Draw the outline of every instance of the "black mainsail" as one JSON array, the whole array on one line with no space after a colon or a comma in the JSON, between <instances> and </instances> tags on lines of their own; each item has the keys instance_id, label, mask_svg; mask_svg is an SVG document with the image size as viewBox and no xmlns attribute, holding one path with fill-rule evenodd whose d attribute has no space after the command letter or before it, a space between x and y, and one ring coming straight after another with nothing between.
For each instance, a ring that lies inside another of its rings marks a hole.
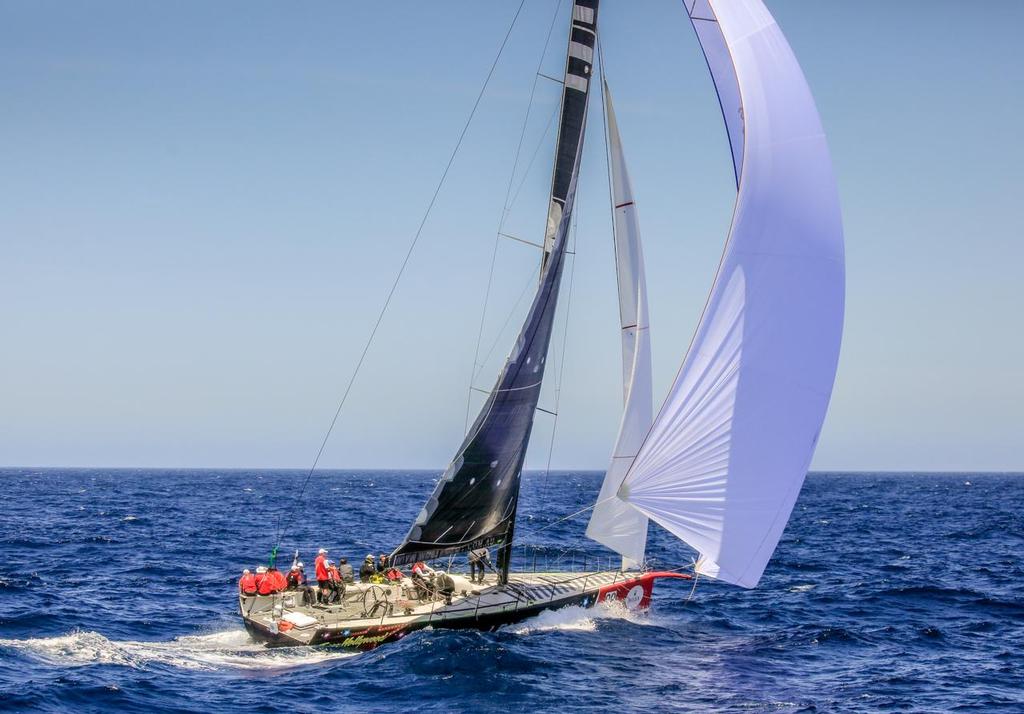
<instances>
[{"instance_id":1,"label":"black mainsail","mask_svg":"<svg viewBox=\"0 0 1024 714\"><path fill-rule=\"evenodd\" d=\"M587 104L596 39L598 0L574 0L564 78L559 129L539 287L518 338L494 386L457 453L414 522L404 541L392 554L394 564L401 565L488 546L501 545L498 562L503 581L507 577L522 470L540 393L558 298L585 131Z\"/></svg>"}]
</instances>

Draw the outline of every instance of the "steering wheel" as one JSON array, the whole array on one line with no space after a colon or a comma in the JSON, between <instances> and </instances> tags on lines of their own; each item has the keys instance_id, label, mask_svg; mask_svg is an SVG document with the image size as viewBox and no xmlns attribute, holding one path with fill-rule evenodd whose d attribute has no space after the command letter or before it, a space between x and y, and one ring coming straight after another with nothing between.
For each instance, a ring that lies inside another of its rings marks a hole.
<instances>
[{"instance_id":1,"label":"steering wheel","mask_svg":"<svg viewBox=\"0 0 1024 714\"><path fill-rule=\"evenodd\" d=\"M364 591L362 600L365 617L375 617L382 608L385 616L389 614L394 610L390 600L390 589L382 587L378 585L371 585L370 588Z\"/></svg>"}]
</instances>

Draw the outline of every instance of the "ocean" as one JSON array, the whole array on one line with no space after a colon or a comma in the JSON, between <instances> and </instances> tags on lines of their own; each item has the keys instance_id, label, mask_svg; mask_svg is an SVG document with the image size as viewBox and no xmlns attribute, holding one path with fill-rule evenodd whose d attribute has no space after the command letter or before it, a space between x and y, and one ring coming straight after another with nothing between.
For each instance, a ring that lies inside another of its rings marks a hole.
<instances>
[{"instance_id":1,"label":"ocean","mask_svg":"<svg viewBox=\"0 0 1024 714\"><path fill-rule=\"evenodd\" d=\"M287 511L305 474L293 471L2 469L0 473L0 709L59 712L284 711L737 711L808 712L1024 710L1024 474L811 474L759 589L745 590L708 580L659 582L648 614L571 607L489 633L424 630L371 652L352 653L329 648L266 649L250 640L238 620L235 585L241 569L267 559L278 515ZM289 518L284 552L298 547L308 569L319 546L355 561L397 545L434 484L436 472L349 471L316 473L300 509ZM518 567L592 568L609 563L609 552L583 538L586 514L531 534L594 502L601 478L598 473L557 472L525 475L517 529L529 545L516 550ZM690 564L693 553L666 532L652 526L648 553L658 568Z\"/></svg>"}]
</instances>

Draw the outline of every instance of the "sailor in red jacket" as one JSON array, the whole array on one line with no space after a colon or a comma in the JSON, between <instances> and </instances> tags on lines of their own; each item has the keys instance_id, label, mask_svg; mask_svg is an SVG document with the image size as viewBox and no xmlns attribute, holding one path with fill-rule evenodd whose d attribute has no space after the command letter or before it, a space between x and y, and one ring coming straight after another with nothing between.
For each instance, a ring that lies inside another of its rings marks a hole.
<instances>
[{"instance_id":1,"label":"sailor in red jacket","mask_svg":"<svg viewBox=\"0 0 1024 714\"><path fill-rule=\"evenodd\" d=\"M319 590L318 593L318 598L320 602L324 602L331 591L329 574L327 568L327 549L320 547L315 563L315 577L318 583Z\"/></svg>"},{"instance_id":2,"label":"sailor in red jacket","mask_svg":"<svg viewBox=\"0 0 1024 714\"><path fill-rule=\"evenodd\" d=\"M303 564L300 562L296 562L292 567L286 577L288 589L291 590L300 590L306 583L306 578L303 569Z\"/></svg>"},{"instance_id":3,"label":"sailor in red jacket","mask_svg":"<svg viewBox=\"0 0 1024 714\"><path fill-rule=\"evenodd\" d=\"M256 570L256 574L254 576L254 582L257 588L257 592L267 576L267 570L266 566L258 566Z\"/></svg>"},{"instance_id":4,"label":"sailor in red jacket","mask_svg":"<svg viewBox=\"0 0 1024 714\"><path fill-rule=\"evenodd\" d=\"M307 584L307 580L304 571L304 565L300 562L296 562L292 567L286 578L287 584L287 590L302 592L303 605L312 605L315 601L312 589Z\"/></svg>"},{"instance_id":5,"label":"sailor in red jacket","mask_svg":"<svg viewBox=\"0 0 1024 714\"><path fill-rule=\"evenodd\" d=\"M282 591L288 586L285 577L274 567L269 567L264 578L258 585L258 593L261 595L270 595Z\"/></svg>"},{"instance_id":6,"label":"sailor in red jacket","mask_svg":"<svg viewBox=\"0 0 1024 714\"><path fill-rule=\"evenodd\" d=\"M248 569L244 569L238 584L239 590L241 594L249 596L257 594L258 587L256 583L256 576Z\"/></svg>"},{"instance_id":7,"label":"sailor in red jacket","mask_svg":"<svg viewBox=\"0 0 1024 714\"><path fill-rule=\"evenodd\" d=\"M327 564L327 569L329 577L329 582L330 602L334 603L338 602L343 598L346 587L341 577L340 572L336 565L329 560Z\"/></svg>"}]
</instances>

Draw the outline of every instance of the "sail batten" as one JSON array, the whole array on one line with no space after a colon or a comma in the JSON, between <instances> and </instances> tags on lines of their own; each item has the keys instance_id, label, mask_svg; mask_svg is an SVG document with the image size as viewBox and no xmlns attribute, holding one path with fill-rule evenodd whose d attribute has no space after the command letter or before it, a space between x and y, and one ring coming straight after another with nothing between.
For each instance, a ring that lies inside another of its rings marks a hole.
<instances>
[{"instance_id":1,"label":"sail batten","mask_svg":"<svg viewBox=\"0 0 1024 714\"><path fill-rule=\"evenodd\" d=\"M698 572L746 587L756 586L787 522L813 455L834 383L842 329L844 298L843 238L836 185L820 121L810 91L790 47L761 0L684 0L718 93L732 152L739 194L725 253L692 344L646 439L617 495L699 551Z\"/></svg>"},{"instance_id":2,"label":"sail batten","mask_svg":"<svg viewBox=\"0 0 1024 714\"><path fill-rule=\"evenodd\" d=\"M555 208L550 208L540 282L521 330L491 391L458 450L403 541L391 555L396 566L498 544L507 547L512 539L522 470L541 391L563 271L584 138L592 51L596 41L597 0L574 0L561 107L561 117L549 207L558 206L553 227L550 223ZM499 566L507 571L508 560L499 554Z\"/></svg>"},{"instance_id":3,"label":"sail batten","mask_svg":"<svg viewBox=\"0 0 1024 714\"><path fill-rule=\"evenodd\" d=\"M639 449L652 420L653 406L650 339L645 273L638 215L609 88L606 81L603 88L608 145L617 280L618 286L623 365L623 412L612 458L586 532L587 536L619 553L623 559L623 568L639 566L643 562L648 526L647 516L615 496Z\"/></svg>"}]
</instances>

